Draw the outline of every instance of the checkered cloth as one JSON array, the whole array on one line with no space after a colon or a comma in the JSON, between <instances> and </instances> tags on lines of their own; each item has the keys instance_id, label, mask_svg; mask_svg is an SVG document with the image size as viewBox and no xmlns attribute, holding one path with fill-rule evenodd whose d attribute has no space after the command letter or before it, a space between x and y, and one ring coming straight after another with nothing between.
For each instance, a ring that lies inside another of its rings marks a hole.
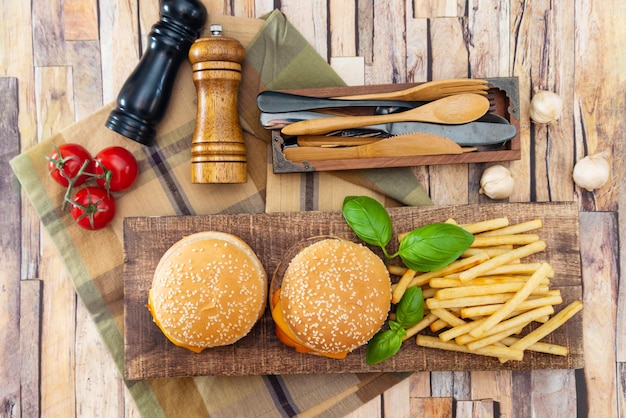
<instances>
[{"instance_id":1,"label":"checkered cloth","mask_svg":"<svg viewBox=\"0 0 626 418\"><path fill-rule=\"evenodd\" d=\"M267 89L284 89L343 85L342 81L279 11L269 14L260 31L245 48L247 52L240 89L239 107L248 153L248 180L246 184L230 185L191 185L190 180L190 138L193 132L196 113L196 94L189 65L180 70L166 117L158 127L158 136L155 147L143 147L105 128L104 124L113 105L107 106L14 158L10 164L64 262L78 295L92 316L118 370L122 373L124 353L123 310L123 272L124 256L122 218L126 216L151 216L326 209L337 209L346 194L365 193L409 205L431 205L411 170L407 168L331 173L273 175L269 158L269 135L259 124L255 99L258 92ZM405 374L380 373L376 374L358 374L218 377L214 376L189 378L130 381L125 382L142 415L147 417L252 416L292 416L297 414L339 416L350 412L405 378ZM96 232L85 231L76 226L68 211L61 211L64 189L51 180L47 172L45 157L53 150L53 144L80 143L93 153L109 145L120 145L132 151L140 164L140 177L131 191L117 195L118 213L111 226ZM224 27L224 34L235 33L247 23L234 20Z\"/></svg>"}]
</instances>

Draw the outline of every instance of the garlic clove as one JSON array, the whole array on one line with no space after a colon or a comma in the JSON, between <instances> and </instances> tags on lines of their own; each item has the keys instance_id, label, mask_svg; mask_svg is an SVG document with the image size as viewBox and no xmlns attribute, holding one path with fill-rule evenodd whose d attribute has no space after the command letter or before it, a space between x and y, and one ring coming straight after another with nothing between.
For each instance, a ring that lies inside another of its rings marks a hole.
<instances>
[{"instance_id":1,"label":"garlic clove","mask_svg":"<svg viewBox=\"0 0 626 418\"><path fill-rule=\"evenodd\" d=\"M540 125L546 125L557 121L562 117L563 107L563 101L561 97L555 93L550 91L535 89L533 96L530 103L529 115L533 122Z\"/></svg>"},{"instance_id":2,"label":"garlic clove","mask_svg":"<svg viewBox=\"0 0 626 418\"><path fill-rule=\"evenodd\" d=\"M576 185L589 191L592 191L605 185L608 181L610 177L610 166L606 158L609 154L605 152L601 152L593 155L589 155L579 160L575 165L573 171L573 179Z\"/></svg>"},{"instance_id":3,"label":"garlic clove","mask_svg":"<svg viewBox=\"0 0 626 418\"><path fill-rule=\"evenodd\" d=\"M494 165L487 168L483 173L480 180L480 188L479 193L484 194L490 198L496 200L505 199L509 197L513 191L515 182L509 169L501 165Z\"/></svg>"}]
</instances>

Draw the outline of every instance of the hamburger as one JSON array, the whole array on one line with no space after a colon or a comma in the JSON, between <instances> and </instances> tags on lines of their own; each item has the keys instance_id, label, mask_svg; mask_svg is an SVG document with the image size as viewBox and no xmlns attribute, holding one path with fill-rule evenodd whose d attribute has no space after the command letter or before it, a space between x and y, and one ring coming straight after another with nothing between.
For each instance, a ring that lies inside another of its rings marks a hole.
<instances>
[{"instance_id":1,"label":"hamburger","mask_svg":"<svg viewBox=\"0 0 626 418\"><path fill-rule=\"evenodd\" d=\"M197 353L207 348L232 344L246 336L263 314L266 306L268 282L266 273L260 261L252 249L238 237L227 233L207 231L187 236L168 249L157 264L148 298L148 308L156 324L172 343Z\"/></svg>"},{"instance_id":2,"label":"hamburger","mask_svg":"<svg viewBox=\"0 0 626 418\"><path fill-rule=\"evenodd\" d=\"M270 307L279 340L299 352L315 354L332 358L345 358L347 354L368 342L383 325L388 315L391 297L391 283L389 273L381 258L365 246L343 239L326 237L297 247L288 257L296 253L286 266L278 267L272 279Z\"/></svg>"}]
</instances>

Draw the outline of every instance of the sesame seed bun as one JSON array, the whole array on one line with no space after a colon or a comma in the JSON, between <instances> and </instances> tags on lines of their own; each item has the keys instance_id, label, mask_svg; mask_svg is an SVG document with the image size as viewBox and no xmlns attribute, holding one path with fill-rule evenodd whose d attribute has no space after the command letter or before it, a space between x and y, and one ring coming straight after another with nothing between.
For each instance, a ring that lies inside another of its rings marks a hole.
<instances>
[{"instance_id":1,"label":"sesame seed bun","mask_svg":"<svg viewBox=\"0 0 626 418\"><path fill-rule=\"evenodd\" d=\"M264 312L267 298L267 276L260 261L252 249L240 238L227 233L208 231L187 236L173 245L162 257L155 271L152 286L149 292L149 308L155 322L169 340L175 344L199 353L205 348L232 344L247 335Z\"/></svg>"},{"instance_id":2,"label":"sesame seed bun","mask_svg":"<svg viewBox=\"0 0 626 418\"><path fill-rule=\"evenodd\" d=\"M366 343L383 325L389 312L391 295L391 284L388 271L380 257L364 246L344 239L326 238L305 247L292 258L285 271L280 284L280 296L283 318L290 331L302 345L320 354L336 354L350 352ZM273 284L273 288L279 284Z\"/></svg>"}]
</instances>

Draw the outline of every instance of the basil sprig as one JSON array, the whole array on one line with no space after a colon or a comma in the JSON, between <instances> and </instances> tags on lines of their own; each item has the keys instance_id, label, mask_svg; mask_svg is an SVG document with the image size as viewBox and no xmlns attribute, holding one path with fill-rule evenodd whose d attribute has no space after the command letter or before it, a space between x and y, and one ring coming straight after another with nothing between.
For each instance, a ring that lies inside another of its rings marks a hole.
<instances>
[{"instance_id":1,"label":"basil sprig","mask_svg":"<svg viewBox=\"0 0 626 418\"><path fill-rule=\"evenodd\" d=\"M424 302L421 288L416 286L408 288L396 308L396 320L389 321L389 329L378 332L368 343L366 350L366 363L372 365L384 361L397 353L401 347L403 339L406 335L406 329L413 326L423 318L424 308Z\"/></svg>"},{"instance_id":2,"label":"basil sprig","mask_svg":"<svg viewBox=\"0 0 626 418\"><path fill-rule=\"evenodd\" d=\"M396 308L396 322L402 327L406 329L411 327L421 320L423 318L424 310L424 302L422 290L419 286L412 286L407 289L401 299Z\"/></svg>"},{"instance_id":3,"label":"basil sprig","mask_svg":"<svg viewBox=\"0 0 626 418\"><path fill-rule=\"evenodd\" d=\"M474 242L474 235L455 225L446 223L434 223L412 230L402 240L396 253L390 255L386 248L392 238L392 221L387 211L378 201L366 196L349 196L344 199L342 210L344 218L349 226L359 238L368 244L381 247L387 264L398 255L407 267L417 272L425 272L438 269L457 259ZM424 303L421 287L409 287L396 307L396 319L389 321L389 329L378 332L368 343L366 350L366 364L376 364L396 354L400 348L407 329L422 319L424 311Z\"/></svg>"},{"instance_id":4,"label":"basil sprig","mask_svg":"<svg viewBox=\"0 0 626 418\"><path fill-rule=\"evenodd\" d=\"M392 223L389 215L385 208L377 201L366 196L349 196L344 199L342 210L344 218L348 224L358 237L365 242L382 248L386 258L388 255L385 248L390 241L392 236Z\"/></svg>"},{"instance_id":5,"label":"basil sprig","mask_svg":"<svg viewBox=\"0 0 626 418\"><path fill-rule=\"evenodd\" d=\"M401 241L398 251L393 254L389 254L386 248L392 237L392 221L386 209L376 200L367 196L349 196L344 199L342 210L343 217L356 235L366 243L380 247L384 254L387 264L392 259L399 256L407 267L415 271L424 272L431 271L443 267L456 259L470 246L474 239L472 234L455 225L446 223L438 223L427 225L412 231Z\"/></svg>"}]
</instances>

